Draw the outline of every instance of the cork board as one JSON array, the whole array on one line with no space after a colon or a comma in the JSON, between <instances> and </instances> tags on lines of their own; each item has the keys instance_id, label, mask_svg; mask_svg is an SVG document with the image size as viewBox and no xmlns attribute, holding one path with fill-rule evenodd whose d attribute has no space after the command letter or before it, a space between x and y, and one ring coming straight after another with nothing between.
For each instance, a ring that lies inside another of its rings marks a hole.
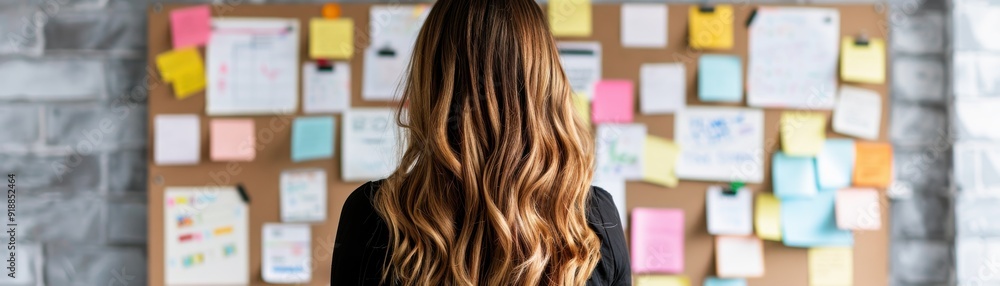
<instances>
[{"instance_id":1,"label":"cork board","mask_svg":"<svg viewBox=\"0 0 1000 286\"><path fill-rule=\"evenodd\" d=\"M168 85L163 83L155 71L154 56L171 49L168 12L185 5L165 5L150 8L148 29L149 89L149 142L153 142L152 119L159 114L193 113L201 115L201 164L194 166L155 166L151 159L149 168L148 267L150 285L164 285L163 192L166 186L231 185L242 182L251 198L250 211L250 280L253 285L265 285L261 278L261 227L265 222L280 222L279 201L279 177L282 169L323 168L328 174L328 217L325 223L312 225L313 276L310 285L328 284L332 248L343 201L359 184L340 181L339 150L335 150L334 159L293 163L290 158L291 116L254 116L258 132L273 133L252 162L234 163L210 162L208 151L208 117L204 115L205 105L204 92L181 101L175 100ZM746 104L703 104L697 99L695 78L697 59L702 52L686 48L687 10L690 5L669 5L668 47L660 49L624 49L620 41L620 4L595 4L593 35L588 38L559 39L578 41L600 41L603 49L603 77L639 81L639 65L649 62L682 62L687 66L687 105L722 105L737 106ZM682 208L686 214L686 242L685 275L691 278L692 285L701 285L704 277L714 275L714 254L712 237L707 233L705 214L705 189L714 183L682 181L678 187L669 189L642 182L627 183L627 207ZM857 286L888 285L888 203L882 191L882 230L855 234L854 281ZM748 280L752 286L799 286L808 284L807 249L789 248L777 242L764 242L767 276ZM301 5L230 5L213 7L213 17L280 17L301 19L300 56L303 61L307 59L308 19L321 16L321 4ZM356 54L350 61L352 77L352 107L389 107L391 103L366 101L361 98L362 50L368 43L369 4L342 4L342 17L354 18ZM873 5L823 5L841 10L841 35L856 35L864 30L876 37L886 37L885 16ZM744 24L755 6L737 4L735 8L735 45L732 50L714 53L739 55L747 62L747 30ZM651 135L673 138L673 115L646 116L637 113L636 122L646 124ZM781 110L767 109L765 113L765 151L770 154L779 148L778 122ZM888 137L889 89L887 85L859 84L859 86L877 91L883 98L882 127L879 139L886 143ZM770 161L765 160L765 183L747 185L756 192L770 192ZM831 133L828 125L828 137L844 137ZM340 115L335 115L338 125L342 123ZM149 148L148 158L152 158L153 148ZM341 144L338 133L336 148Z\"/></svg>"}]
</instances>

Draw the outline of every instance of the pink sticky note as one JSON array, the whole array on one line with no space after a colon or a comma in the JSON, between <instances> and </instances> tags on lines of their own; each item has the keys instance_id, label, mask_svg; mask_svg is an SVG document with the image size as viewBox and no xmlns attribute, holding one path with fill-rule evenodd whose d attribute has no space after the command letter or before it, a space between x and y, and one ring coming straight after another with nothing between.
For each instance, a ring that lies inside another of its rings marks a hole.
<instances>
[{"instance_id":1,"label":"pink sticky note","mask_svg":"<svg viewBox=\"0 0 1000 286\"><path fill-rule=\"evenodd\" d=\"M175 49L195 46L205 45L208 41L211 29L211 18L210 7L207 5L201 5L192 7L173 10L170 15L171 27L173 46Z\"/></svg>"},{"instance_id":2,"label":"pink sticky note","mask_svg":"<svg viewBox=\"0 0 1000 286\"><path fill-rule=\"evenodd\" d=\"M632 270L636 273L662 273L673 274L682 273L684 269L684 232L685 224L683 211L678 209L636 208L632 210L631 235Z\"/></svg>"},{"instance_id":3,"label":"pink sticky note","mask_svg":"<svg viewBox=\"0 0 1000 286\"><path fill-rule=\"evenodd\" d=\"M255 125L253 120L249 119L212 119L210 125L210 156L212 161L252 161L255 157Z\"/></svg>"},{"instance_id":4,"label":"pink sticky note","mask_svg":"<svg viewBox=\"0 0 1000 286\"><path fill-rule=\"evenodd\" d=\"M594 123L631 123L633 120L634 106L634 86L632 81L626 80L604 80L599 82L595 86L592 107L592 119Z\"/></svg>"}]
</instances>

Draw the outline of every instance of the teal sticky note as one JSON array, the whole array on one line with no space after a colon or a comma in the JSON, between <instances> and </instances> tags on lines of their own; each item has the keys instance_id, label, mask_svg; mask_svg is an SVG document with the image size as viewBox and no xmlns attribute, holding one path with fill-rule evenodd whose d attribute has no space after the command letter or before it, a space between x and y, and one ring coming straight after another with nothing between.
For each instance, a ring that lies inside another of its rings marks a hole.
<instances>
[{"instance_id":1,"label":"teal sticky note","mask_svg":"<svg viewBox=\"0 0 1000 286\"><path fill-rule=\"evenodd\" d=\"M741 102L743 95L743 85L742 64L740 56L726 55L703 54L699 59L698 76L698 92L700 101L713 102Z\"/></svg>"},{"instance_id":2,"label":"teal sticky note","mask_svg":"<svg viewBox=\"0 0 1000 286\"><path fill-rule=\"evenodd\" d=\"M746 279L727 279L711 277L707 277L704 281L703 286L747 286Z\"/></svg>"},{"instance_id":3,"label":"teal sticky note","mask_svg":"<svg viewBox=\"0 0 1000 286\"><path fill-rule=\"evenodd\" d=\"M782 238L785 246L806 248L811 247L838 246L852 246L854 241L852 232L848 230L842 230L837 227L835 216L835 198L836 190L823 190L813 197L807 198L782 199L781 207Z\"/></svg>"},{"instance_id":4,"label":"teal sticky note","mask_svg":"<svg viewBox=\"0 0 1000 286\"><path fill-rule=\"evenodd\" d=\"M855 155L855 141L848 139L826 139L820 152L816 157L816 167L818 186L821 189L839 189L851 186Z\"/></svg>"},{"instance_id":5,"label":"teal sticky note","mask_svg":"<svg viewBox=\"0 0 1000 286\"><path fill-rule=\"evenodd\" d=\"M781 152L777 152L773 155L772 166L772 184L774 195L780 198L804 198L814 196L818 191L815 176L815 169L814 158L810 157L802 157L788 156Z\"/></svg>"},{"instance_id":6,"label":"teal sticky note","mask_svg":"<svg viewBox=\"0 0 1000 286\"><path fill-rule=\"evenodd\" d=\"M335 123L333 117L301 117L294 120L292 134L292 160L296 162L319 159L332 158L334 147L334 135Z\"/></svg>"}]
</instances>

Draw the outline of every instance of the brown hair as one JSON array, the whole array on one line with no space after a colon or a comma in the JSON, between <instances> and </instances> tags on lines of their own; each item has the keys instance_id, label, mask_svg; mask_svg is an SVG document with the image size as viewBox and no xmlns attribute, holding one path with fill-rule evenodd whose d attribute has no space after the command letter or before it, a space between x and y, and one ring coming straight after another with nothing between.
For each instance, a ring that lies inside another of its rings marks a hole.
<instances>
[{"instance_id":1,"label":"brown hair","mask_svg":"<svg viewBox=\"0 0 1000 286\"><path fill-rule=\"evenodd\" d=\"M561 67L553 37L540 7L533 0L440 0L435 3L417 38L397 120L404 130L406 142L400 165L383 185L375 200L375 207L387 223L390 235L390 250L384 278L403 285L584 285L600 258L600 241L585 219L594 162L593 139L580 118L574 112L571 89Z\"/></svg>"}]
</instances>

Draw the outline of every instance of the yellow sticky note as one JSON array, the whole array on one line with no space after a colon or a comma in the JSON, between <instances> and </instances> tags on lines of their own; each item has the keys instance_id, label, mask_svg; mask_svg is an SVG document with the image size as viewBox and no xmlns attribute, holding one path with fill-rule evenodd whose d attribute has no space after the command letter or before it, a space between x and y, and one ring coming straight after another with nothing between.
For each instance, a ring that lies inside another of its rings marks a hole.
<instances>
[{"instance_id":1,"label":"yellow sticky note","mask_svg":"<svg viewBox=\"0 0 1000 286\"><path fill-rule=\"evenodd\" d=\"M587 37L592 35L592 8L590 0L549 0L548 13L552 35L559 37Z\"/></svg>"},{"instance_id":2,"label":"yellow sticky note","mask_svg":"<svg viewBox=\"0 0 1000 286\"><path fill-rule=\"evenodd\" d=\"M870 38L868 45L857 45L854 38L845 36L842 40L841 55L841 67L840 74L842 79L847 82L870 83L880 84L885 82L886 54L884 40L879 38Z\"/></svg>"},{"instance_id":3,"label":"yellow sticky note","mask_svg":"<svg viewBox=\"0 0 1000 286\"><path fill-rule=\"evenodd\" d=\"M757 196L755 210L755 227L757 236L764 240L781 241L780 206L780 200L776 197L770 194L759 194Z\"/></svg>"},{"instance_id":4,"label":"yellow sticky note","mask_svg":"<svg viewBox=\"0 0 1000 286\"><path fill-rule=\"evenodd\" d=\"M175 96L179 99L184 99L197 92L203 90L206 86L205 68L200 53L194 48L186 48L162 53L156 57L156 64L159 71L165 82L171 82L174 89Z\"/></svg>"},{"instance_id":5,"label":"yellow sticky note","mask_svg":"<svg viewBox=\"0 0 1000 286\"><path fill-rule=\"evenodd\" d=\"M591 126L591 120L590 111L591 107L589 97L585 94L575 93L572 95L573 99L573 103L577 114L581 119L588 127Z\"/></svg>"},{"instance_id":6,"label":"yellow sticky note","mask_svg":"<svg viewBox=\"0 0 1000 286\"><path fill-rule=\"evenodd\" d=\"M310 21L310 57L314 59L351 59L354 49L354 24L353 20L348 18L332 19L325 19L315 18Z\"/></svg>"},{"instance_id":7,"label":"yellow sticky note","mask_svg":"<svg viewBox=\"0 0 1000 286\"><path fill-rule=\"evenodd\" d=\"M176 99L184 99L206 88L206 78L203 74L184 73L186 74L179 74L172 84Z\"/></svg>"},{"instance_id":8,"label":"yellow sticky note","mask_svg":"<svg viewBox=\"0 0 1000 286\"><path fill-rule=\"evenodd\" d=\"M701 49L727 50L732 48L734 42L733 33L734 17L732 5L718 5L714 6L714 11L702 11L702 8L696 5L692 5L689 9L689 43L692 48Z\"/></svg>"},{"instance_id":9,"label":"yellow sticky note","mask_svg":"<svg viewBox=\"0 0 1000 286\"><path fill-rule=\"evenodd\" d=\"M645 157L643 161L643 179L644 181L667 187L676 187L678 183L678 179L675 174L674 168L679 154L679 147L674 143L666 139L654 136L647 136L645 143Z\"/></svg>"},{"instance_id":10,"label":"yellow sticky note","mask_svg":"<svg viewBox=\"0 0 1000 286\"><path fill-rule=\"evenodd\" d=\"M810 286L849 286L853 284L853 249L849 247L823 247L821 248L810 248L808 251L808 265Z\"/></svg>"},{"instance_id":11,"label":"yellow sticky note","mask_svg":"<svg viewBox=\"0 0 1000 286\"><path fill-rule=\"evenodd\" d=\"M818 154L822 148L826 137L826 127L827 117L825 114L817 112L793 111L786 111L781 114L781 120L780 125L782 149L785 154L791 156L814 156Z\"/></svg>"},{"instance_id":12,"label":"yellow sticky note","mask_svg":"<svg viewBox=\"0 0 1000 286\"><path fill-rule=\"evenodd\" d=\"M636 286L690 286L690 281L686 276L672 275L642 275L637 277L636 278Z\"/></svg>"}]
</instances>

